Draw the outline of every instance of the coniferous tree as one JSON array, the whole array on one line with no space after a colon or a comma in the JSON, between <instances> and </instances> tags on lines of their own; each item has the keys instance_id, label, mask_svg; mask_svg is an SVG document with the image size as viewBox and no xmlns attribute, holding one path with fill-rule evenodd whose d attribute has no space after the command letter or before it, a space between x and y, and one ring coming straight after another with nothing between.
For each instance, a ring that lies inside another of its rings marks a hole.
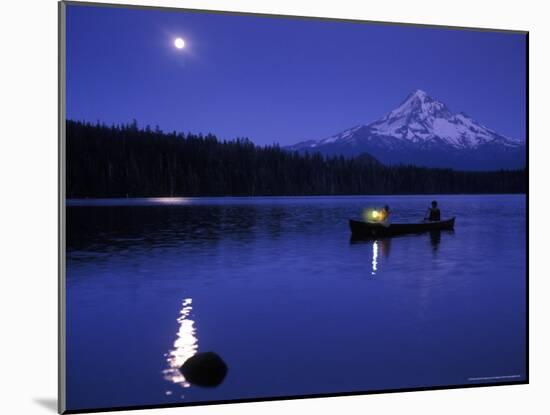
<instances>
[{"instance_id":1,"label":"coniferous tree","mask_svg":"<svg viewBox=\"0 0 550 415\"><path fill-rule=\"evenodd\" d=\"M350 159L342 156L325 157L319 154L302 154L286 151L276 144L264 147L256 146L247 138L221 142L213 134L165 133L158 127L139 129L136 119L130 124L109 127L103 124L67 121L67 198L90 197L216 196L309 195L469 193L524 193L526 189L526 170L481 172L434 169L411 166L384 166L367 153Z\"/></svg>"}]
</instances>

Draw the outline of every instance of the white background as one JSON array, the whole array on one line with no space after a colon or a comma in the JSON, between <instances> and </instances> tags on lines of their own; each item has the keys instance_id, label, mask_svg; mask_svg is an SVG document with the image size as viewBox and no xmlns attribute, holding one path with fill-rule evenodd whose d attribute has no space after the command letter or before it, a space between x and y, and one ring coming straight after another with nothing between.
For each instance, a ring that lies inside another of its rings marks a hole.
<instances>
[{"instance_id":1,"label":"white background","mask_svg":"<svg viewBox=\"0 0 550 415\"><path fill-rule=\"evenodd\" d=\"M55 0L2 1L0 16L0 210L0 255L1 307L0 377L2 384L1 413L52 414L56 399L57 333L57 8ZM496 387L304 400L170 409L140 412L154 414L255 414L259 411L269 414L289 411L330 413L337 412L351 413L468 414L492 413L509 414L546 412L550 406L548 310L550 301L550 288L545 246L548 227L547 167L545 162L548 155L550 98L550 26L544 2L460 0L456 1L394 0L370 2L347 0L326 2L298 0L152 1L135 1L140 4L284 14L529 30L531 51L530 66L530 110L531 234L530 271L531 385Z\"/></svg>"}]
</instances>

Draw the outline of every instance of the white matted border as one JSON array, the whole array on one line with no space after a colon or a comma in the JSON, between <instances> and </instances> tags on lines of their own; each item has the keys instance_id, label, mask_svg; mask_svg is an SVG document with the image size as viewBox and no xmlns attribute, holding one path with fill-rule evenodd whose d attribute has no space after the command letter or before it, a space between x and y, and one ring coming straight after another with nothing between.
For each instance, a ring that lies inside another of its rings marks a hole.
<instances>
[{"instance_id":1,"label":"white matted border","mask_svg":"<svg viewBox=\"0 0 550 415\"><path fill-rule=\"evenodd\" d=\"M57 99L57 0L27 0L4 4L0 20L2 51L1 79L2 149L0 153L0 181L2 192L2 251L1 273L2 359L4 391L3 413L53 414L56 396L57 360ZM530 204L530 286L531 300L530 385L331 398L183 408L121 413L254 414L259 413L278 414L282 411L330 413L343 411L351 414L404 412L412 414L538 413L537 409L547 406L550 342L547 319L550 315L547 296L550 292L548 267L545 262L545 238L549 226L543 215L549 210L546 179L550 137L547 132L550 90L550 57L547 52L550 40L546 9L542 2L463 1L449 2L427 0L376 2L341 0L335 2L268 0L261 2L245 0L189 0L121 1L111 0L111 3L134 4L324 17L462 26L503 28L530 31L530 169L531 175Z\"/></svg>"}]
</instances>

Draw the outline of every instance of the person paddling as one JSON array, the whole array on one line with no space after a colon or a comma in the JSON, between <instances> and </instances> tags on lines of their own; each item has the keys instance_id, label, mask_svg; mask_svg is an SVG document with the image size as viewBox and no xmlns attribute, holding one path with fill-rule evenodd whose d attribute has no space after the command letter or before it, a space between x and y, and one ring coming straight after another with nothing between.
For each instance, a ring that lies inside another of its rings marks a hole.
<instances>
[{"instance_id":1,"label":"person paddling","mask_svg":"<svg viewBox=\"0 0 550 415\"><path fill-rule=\"evenodd\" d=\"M436 202L435 200L431 202L431 206L432 207L428 208L427 214L429 215L423 219L430 221L440 221L441 219L441 215L440 210L437 206L437 200Z\"/></svg>"}]
</instances>

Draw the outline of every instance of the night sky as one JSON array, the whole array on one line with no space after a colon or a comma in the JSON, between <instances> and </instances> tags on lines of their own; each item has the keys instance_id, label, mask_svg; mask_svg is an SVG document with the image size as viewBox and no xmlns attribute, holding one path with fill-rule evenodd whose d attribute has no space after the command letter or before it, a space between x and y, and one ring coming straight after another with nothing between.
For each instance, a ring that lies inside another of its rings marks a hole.
<instances>
[{"instance_id":1,"label":"night sky","mask_svg":"<svg viewBox=\"0 0 550 415\"><path fill-rule=\"evenodd\" d=\"M449 106L452 111L462 111L488 127L512 138L525 139L525 36L520 34L465 31L404 26L185 12L70 5L67 9L67 118L110 123L128 123L135 118L140 125L158 125L165 131L213 133L222 138L248 137L257 144L293 144L302 140L324 138L350 127L371 122L395 108L412 90L421 89ZM186 47L180 51L174 47L174 38L185 39Z\"/></svg>"}]
</instances>

